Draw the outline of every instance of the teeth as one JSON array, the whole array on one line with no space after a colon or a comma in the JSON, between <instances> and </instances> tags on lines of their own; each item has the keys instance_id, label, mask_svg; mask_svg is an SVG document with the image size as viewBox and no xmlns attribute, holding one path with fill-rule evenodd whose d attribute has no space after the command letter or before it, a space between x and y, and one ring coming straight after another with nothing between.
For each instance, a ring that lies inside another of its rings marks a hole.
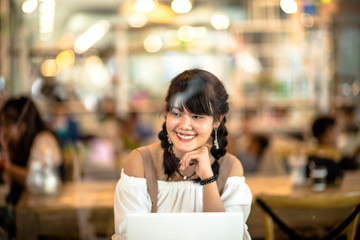
<instances>
[{"instance_id":1,"label":"teeth","mask_svg":"<svg viewBox=\"0 0 360 240\"><path fill-rule=\"evenodd\" d=\"M179 134L178 135L179 137L186 140L192 139L195 137L193 136L187 136Z\"/></svg>"}]
</instances>

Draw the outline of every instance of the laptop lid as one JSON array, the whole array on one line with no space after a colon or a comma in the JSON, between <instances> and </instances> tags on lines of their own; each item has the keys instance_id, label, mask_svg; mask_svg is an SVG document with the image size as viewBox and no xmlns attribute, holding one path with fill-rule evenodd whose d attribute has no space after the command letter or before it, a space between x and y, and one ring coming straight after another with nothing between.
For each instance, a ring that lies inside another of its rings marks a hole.
<instances>
[{"instance_id":1,"label":"laptop lid","mask_svg":"<svg viewBox=\"0 0 360 240\"><path fill-rule=\"evenodd\" d=\"M202 240L216 240L223 239L230 240L234 239L239 240L243 239L243 213L200 213L145 213L127 214L127 240L145 240L149 239L164 240Z\"/></svg>"}]
</instances>

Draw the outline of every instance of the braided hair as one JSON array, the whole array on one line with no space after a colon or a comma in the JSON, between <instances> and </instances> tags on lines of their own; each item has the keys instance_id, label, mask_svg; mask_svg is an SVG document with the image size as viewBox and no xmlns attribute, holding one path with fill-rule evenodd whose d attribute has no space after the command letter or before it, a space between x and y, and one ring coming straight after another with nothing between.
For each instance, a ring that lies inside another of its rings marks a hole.
<instances>
[{"instance_id":1,"label":"braided hair","mask_svg":"<svg viewBox=\"0 0 360 240\"><path fill-rule=\"evenodd\" d=\"M213 74L207 71L199 69L193 69L182 72L171 81L165 100L165 110L167 114L176 103L186 109L190 112L195 114L213 116L215 121L222 120L217 130L218 149L213 145L210 150L210 152L215 159L212 168L214 175L218 175L219 169L219 159L226 154L227 138L228 133L225 125L226 119L225 115L229 112L228 95L222 82ZM161 142L161 146L164 151L163 154L163 163L164 171L168 178L168 179L174 176L177 169L177 164L171 151L171 145L168 140L168 136L166 126L166 122L164 122L158 136ZM211 135L214 140L215 137L215 131L213 130Z\"/></svg>"}]
</instances>

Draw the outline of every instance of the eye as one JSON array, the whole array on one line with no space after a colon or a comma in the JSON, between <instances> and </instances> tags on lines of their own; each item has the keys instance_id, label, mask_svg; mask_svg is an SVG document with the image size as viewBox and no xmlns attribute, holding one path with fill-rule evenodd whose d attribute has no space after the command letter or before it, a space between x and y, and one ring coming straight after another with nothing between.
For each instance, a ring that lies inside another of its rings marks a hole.
<instances>
[{"instance_id":1,"label":"eye","mask_svg":"<svg viewBox=\"0 0 360 240\"><path fill-rule=\"evenodd\" d=\"M171 109L170 114L175 117L180 117L181 115L181 113L177 110L172 110Z\"/></svg>"},{"instance_id":2,"label":"eye","mask_svg":"<svg viewBox=\"0 0 360 240\"><path fill-rule=\"evenodd\" d=\"M196 120L199 120L204 118L204 116L200 115L193 115L192 118Z\"/></svg>"}]
</instances>

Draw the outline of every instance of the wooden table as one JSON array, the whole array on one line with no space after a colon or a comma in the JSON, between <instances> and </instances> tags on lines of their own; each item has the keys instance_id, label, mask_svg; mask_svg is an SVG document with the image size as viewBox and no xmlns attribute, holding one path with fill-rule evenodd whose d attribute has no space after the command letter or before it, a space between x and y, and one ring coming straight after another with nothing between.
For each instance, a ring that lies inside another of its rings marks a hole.
<instances>
[{"instance_id":1,"label":"wooden table","mask_svg":"<svg viewBox=\"0 0 360 240\"><path fill-rule=\"evenodd\" d=\"M113 199L116 181L102 181L100 182L70 182L65 184L57 195L49 196L41 196L31 195L27 193L21 199L17 209L17 229L18 239L25 240L38 240L40 236L61 236L65 239L93 239L92 236L105 236L108 240L114 231L113 220ZM347 172L344 177L342 184L335 186L329 186L326 191L320 193L312 191L310 187L292 187L289 176L246 176L246 181L252 192L254 200L257 194L262 193L285 194L331 194L341 192L347 193L354 192L360 192L360 171L354 172ZM247 223L253 239L260 239L264 237L261 213L259 208L253 203L251 213Z\"/></svg>"},{"instance_id":2,"label":"wooden table","mask_svg":"<svg viewBox=\"0 0 360 240\"><path fill-rule=\"evenodd\" d=\"M314 192L311 188L310 184L303 186L292 186L289 176L258 176L254 175L250 176L246 176L246 182L249 186L251 190L253 196L253 200L255 200L255 196L261 193L273 194L278 195L306 195L312 194L331 195L337 193L360 193L360 170L355 171L351 171L345 172L344 178L340 184L336 185L328 185L326 190L322 192ZM251 212L249 218L247 222L249 229L249 231L253 239L262 239L264 235L262 217L260 208L253 202ZM297 219L300 221L301 216L297 216Z\"/></svg>"},{"instance_id":3,"label":"wooden table","mask_svg":"<svg viewBox=\"0 0 360 240\"><path fill-rule=\"evenodd\" d=\"M38 240L40 236L46 236L50 239L95 239L94 236L103 236L109 240L114 231L113 216L113 210L114 192L116 185L116 181L102 181L100 182L69 182L64 184L60 192L54 195L32 195L26 192L21 199L17 207L17 239L26 240Z\"/></svg>"}]
</instances>

